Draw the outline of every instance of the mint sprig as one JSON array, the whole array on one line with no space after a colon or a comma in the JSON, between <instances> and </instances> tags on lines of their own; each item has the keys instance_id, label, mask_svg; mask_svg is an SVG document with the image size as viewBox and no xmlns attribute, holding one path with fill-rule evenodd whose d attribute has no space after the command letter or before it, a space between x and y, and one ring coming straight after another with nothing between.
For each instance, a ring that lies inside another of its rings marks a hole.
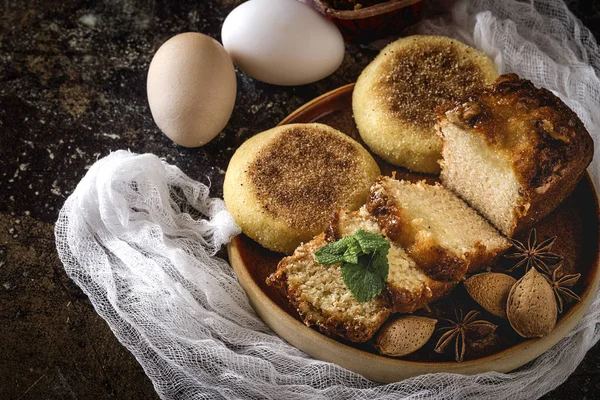
<instances>
[{"instance_id":1,"label":"mint sprig","mask_svg":"<svg viewBox=\"0 0 600 400\"><path fill-rule=\"evenodd\" d=\"M341 268L344 282L357 301L365 302L380 294L386 286L386 282L389 271L387 256L390 246L388 240L382 235L367 232L363 230L359 230L352 235L344 237L321 248L315 254L316 261L325 265L342 263Z\"/></svg>"}]
</instances>

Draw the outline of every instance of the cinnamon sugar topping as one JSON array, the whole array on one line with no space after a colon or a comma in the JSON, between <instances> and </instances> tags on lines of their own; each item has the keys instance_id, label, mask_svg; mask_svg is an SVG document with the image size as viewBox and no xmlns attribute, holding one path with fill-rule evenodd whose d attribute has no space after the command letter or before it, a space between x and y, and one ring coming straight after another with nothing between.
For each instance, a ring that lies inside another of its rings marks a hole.
<instances>
[{"instance_id":1,"label":"cinnamon sugar topping","mask_svg":"<svg viewBox=\"0 0 600 400\"><path fill-rule=\"evenodd\" d=\"M357 151L351 143L328 131L312 126L305 127L293 127L283 132L261 151L255 161L250 165L248 173L257 193L257 197L266 211L295 228L304 229L323 228L335 209L345 204L344 199L350 198L357 185L356 181L362 178L363 174L357 161Z\"/></svg>"},{"instance_id":2,"label":"cinnamon sugar topping","mask_svg":"<svg viewBox=\"0 0 600 400\"><path fill-rule=\"evenodd\" d=\"M437 117L436 108L449 106L457 99L485 85L485 79L480 69L474 62L460 55L457 50L453 48L454 42L450 42L451 45L433 44L426 46L407 47L397 54L389 57L382 70L382 78L376 91L382 93L383 103L387 105L394 117L433 128Z\"/></svg>"}]
</instances>

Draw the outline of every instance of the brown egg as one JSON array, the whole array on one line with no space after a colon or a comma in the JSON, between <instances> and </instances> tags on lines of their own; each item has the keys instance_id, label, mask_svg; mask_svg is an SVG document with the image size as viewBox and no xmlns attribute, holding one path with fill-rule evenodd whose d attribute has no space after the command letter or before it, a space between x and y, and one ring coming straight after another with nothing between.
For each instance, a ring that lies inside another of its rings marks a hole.
<instances>
[{"instance_id":1,"label":"brown egg","mask_svg":"<svg viewBox=\"0 0 600 400\"><path fill-rule=\"evenodd\" d=\"M149 68L147 80L147 90L148 100L154 120L163 133L176 143L186 147L197 147L206 144L222 131L229 120L235 103L236 93L236 74L231 60L224 48L215 39L200 33L188 32L173 37L163 44L155 54Z\"/></svg>"}]
</instances>

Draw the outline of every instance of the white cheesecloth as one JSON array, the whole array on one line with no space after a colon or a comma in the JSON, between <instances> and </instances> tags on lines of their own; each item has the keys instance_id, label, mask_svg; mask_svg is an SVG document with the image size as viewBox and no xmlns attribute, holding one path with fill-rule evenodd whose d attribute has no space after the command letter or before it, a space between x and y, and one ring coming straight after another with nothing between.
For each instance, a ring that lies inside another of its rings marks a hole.
<instances>
[{"instance_id":1,"label":"white cheesecloth","mask_svg":"<svg viewBox=\"0 0 600 400\"><path fill-rule=\"evenodd\" d=\"M210 199L208 187L189 178L178 169L149 154L137 155L118 150L95 163L62 208L55 228L57 249L67 273L86 293L97 311L107 322L118 339L137 358L162 399L266 398L277 399L505 399L532 399L540 397L565 381L600 337L600 301L597 297L584 317L570 334L537 359L515 372L505 374L492 372L471 376L451 374L428 374L391 384L375 383L334 364L315 360L280 339L254 313L230 266L214 254L239 231L220 199ZM541 86L551 89L576 111L595 140L595 157L590 169L595 185L599 188L600 142L600 54L593 36L560 1L545 0L528 3L513 1L457 1L445 17L419 23L418 32L453 36L489 54L501 72L515 72Z\"/></svg>"}]
</instances>

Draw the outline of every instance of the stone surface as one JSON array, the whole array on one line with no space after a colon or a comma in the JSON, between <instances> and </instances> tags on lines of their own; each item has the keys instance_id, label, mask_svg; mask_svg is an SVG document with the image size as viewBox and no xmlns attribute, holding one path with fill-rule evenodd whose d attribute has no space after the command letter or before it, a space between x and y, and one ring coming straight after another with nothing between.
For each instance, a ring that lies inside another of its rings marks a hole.
<instances>
[{"instance_id":1,"label":"stone surface","mask_svg":"<svg viewBox=\"0 0 600 400\"><path fill-rule=\"evenodd\" d=\"M7 0L0 7L0 251L0 398L31 399L41 398L54 399L157 398L151 383L130 353L123 348L80 290L67 278L54 249L53 225L61 205L96 159L118 149L128 149L138 153L151 152L178 166L193 178L212 183L212 196L222 196L223 175L233 151L249 136L274 125L296 108L320 94L355 80L364 66L376 55L377 50L369 46L348 43L344 63L333 75L317 83L298 87L278 87L258 82L238 72L238 98L232 119L223 133L207 146L191 150L176 146L155 127L147 104L145 89L146 71L153 54L162 43L174 34L186 31L199 31L220 39L220 27L225 17L241 0L198 1L116 0L97 2L81 0L22 2ZM600 347L596 346L569 380L546 398L566 399L594 398L600 387ZM598 2L568 1L569 6L593 31L597 39L600 34L600 7Z\"/></svg>"}]
</instances>

